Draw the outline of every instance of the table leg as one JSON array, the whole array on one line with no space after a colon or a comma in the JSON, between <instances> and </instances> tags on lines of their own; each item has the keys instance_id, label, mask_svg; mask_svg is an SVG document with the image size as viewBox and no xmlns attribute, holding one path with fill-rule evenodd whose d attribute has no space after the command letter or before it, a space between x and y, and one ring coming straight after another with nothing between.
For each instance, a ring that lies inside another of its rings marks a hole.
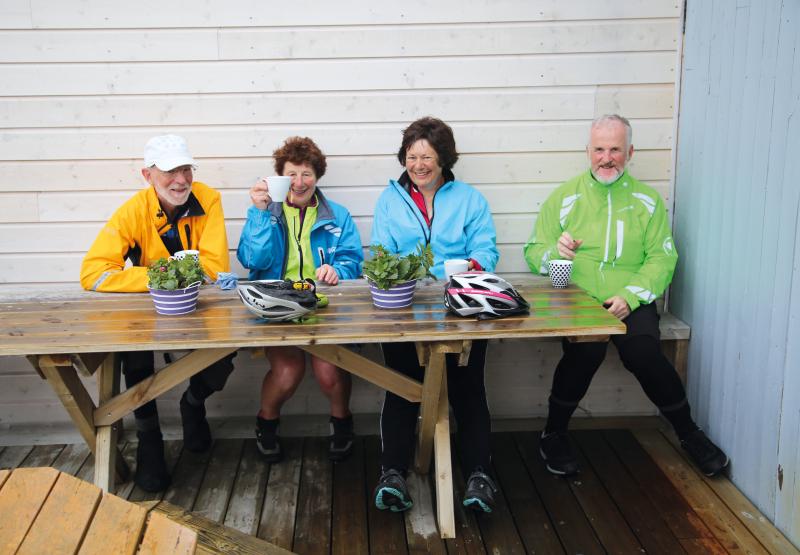
<instances>
[{"instance_id":1,"label":"table leg","mask_svg":"<svg viewBox=\"0 0 800 555\"><path fill-rule=\"evenodd\" d=\"M130 471L126 462L117 449L117 443L121 420L112 424L97 427L97 446L95 458L95 468L94 483L106 492L113 492L115 483L115 475L122 482L127 481ZM109 354L101 364L97 379L99 403L103 403L119 393L120 373L120 357L116 354Z\"/></svg>"},{"instance_id":2,"label":"table leg","mask_svg":"<svg viewBox=\"0 0 800 555\"><path fill-rule=\"evenodd\" d=\"M106 455L99 454L97 433L93 415L95 408L94 404L88 392L79 378L69 355L40 355L36 363L59 398L87 445L96 457L102 458ZM116 458L124 464L124 460L115 445L109 445L107 450L115 453ZM120 478L127 478L127 467L120 474ZM110 460L110 453L105 457ZM104 452L107 447L103 447Z\"/></svg>"},{"instance_id":3,"label":"table leg","mask_svg":"<svg viewBox=\"0 0 800 555\"><path fill-rule=\"evenodd\" d=\"M434 449L437 519L441 538L456 538L454 516L454 501L452 463L450 446L449 409L447 390L447 380L443 378L438 408L438 415L434 433Z\"/></svg>"},{"instance_id":4,"label":"table leg","mask_svg":"<svg viewBox=\"0 0 800 555\"><path fill-rule=\"evenodd\" d=\"M438 417L438 410L445 370L445 353L432 348L428 358L423 384L420 411L420 421L414 469L419 473L427 473L430 466L433 443L434 428Z\"/></svg>"}]
</instances>

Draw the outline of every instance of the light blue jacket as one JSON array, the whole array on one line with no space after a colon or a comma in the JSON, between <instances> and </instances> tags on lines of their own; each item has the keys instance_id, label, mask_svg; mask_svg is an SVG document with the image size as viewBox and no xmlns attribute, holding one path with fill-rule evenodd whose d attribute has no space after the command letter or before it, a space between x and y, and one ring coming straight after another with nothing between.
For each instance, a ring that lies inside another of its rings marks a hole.
<instances>
[{"instance_id":1,"label":"light blue jacket","mask_svg":"<svg viewBox=\"0 0 800 555\"><path fill-rule=\"evenodd\" d=\"M496 245L496 233L488 203L481 193L468 184L451 179L439 188L434 197L433 206L434 216L429 229L424 217L401 182L408 182L405 172L399 182L392 179L377 201L370 244L381 244L391 251L404 255L414 252L418 244L431 245L434 256L434 265L430 271L439 279L445 278L444 261L450 259L474 259L487 271L494 271L499 255ZM446 178L452 178L451 172L445 172Z\"/></svg>"},{"instance_id":2,"label":"light blue jacket","mask_svg":"<svg viewBox=\"0 0 800 555\"><path fill-rule=\"evenodd\" d=\"M248 209L246 222L241 235L236 256L243 266L250 270L249 279L284 279L288 257L288 228L281 203L270 203L265 211L252 206ZM310 239L315 269L326 263L333 267L340 279L355 279L361 275L363 258L362 245L358 231L348 210L337 203L327 200L318 187L316 193L318 201L317 218L311 230Z\"/></svg>"}]
</instances>

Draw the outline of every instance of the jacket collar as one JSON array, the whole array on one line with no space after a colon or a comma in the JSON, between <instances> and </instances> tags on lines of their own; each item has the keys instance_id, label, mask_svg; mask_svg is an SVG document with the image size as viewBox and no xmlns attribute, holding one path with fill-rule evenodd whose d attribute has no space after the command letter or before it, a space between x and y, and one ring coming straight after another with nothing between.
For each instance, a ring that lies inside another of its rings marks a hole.
<instances>
[{"instance_id":1,"label":"jacket collar","mask_svg":"<svg viewBox=\"0 0 800 555\"><path fill-rule=\"evenodd\" d=\"M317 222L334 219L333 211L327 199L320 188L318 186L315 192L317 200ZM283 203L273 202L267 208L271 215L275 216L280 222L283 212Z\"/></svg>"},{"instance_id":2,"label":"jacket collar","mask_svg":"<svg viewBox=\"0 0 800 555\"><path fill-rule=\"evenodd\" d=\"M188 217L205 215L205 211L193 192L191 192L186 202L179 208L173 221L169 222L166 214L162 209L155 191L153 187L149 185L147 193L149 211L157 228L160 229L168 223L173 223L179 219Z\"/></svg>"}]
</instances>

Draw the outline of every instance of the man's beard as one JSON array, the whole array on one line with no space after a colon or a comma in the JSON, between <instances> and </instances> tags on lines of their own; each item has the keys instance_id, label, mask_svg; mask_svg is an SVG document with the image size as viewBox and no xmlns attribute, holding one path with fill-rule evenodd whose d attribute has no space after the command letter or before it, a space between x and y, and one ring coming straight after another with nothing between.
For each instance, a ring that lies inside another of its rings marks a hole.
<instances>
[{"instance_id":1,"label":"man's beard","mask_svg":"<svg viewBox=\"0 0 800 555\"><path fill-rule=\"evenodd\" d=\"M613 168L615 172L614 176L610 178L606 178L604 179L600 177L593 172L592 174L596 181L604 185L609 185L613 183L618 180L625 170L624 166L622 170L620 170L617 168Z\"/></svg>"}]
</instances>

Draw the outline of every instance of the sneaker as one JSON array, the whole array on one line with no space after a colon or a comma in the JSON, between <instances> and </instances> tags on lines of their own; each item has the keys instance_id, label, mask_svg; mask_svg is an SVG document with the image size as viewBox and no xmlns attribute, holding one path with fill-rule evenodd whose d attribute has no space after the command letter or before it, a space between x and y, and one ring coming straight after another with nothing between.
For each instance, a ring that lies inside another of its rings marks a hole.
<instances>
[{"instance_id":1,"label":"sneaker","mask_svg":"<svg viewBox=\"0 0 800 555\"><path fill-rule=\"evenodd\" d=\"M133 482L142 489L148 492L159 492L164 490L171 484L171 479L167 469L164 453L164 446L163 439L160 429L143 432L137 432L138 442L136 457L136 469Z\"/></svg>"},{"instance_id":2,"label":"sneaker","mask_svg":"<svg viewBox=\"0 0 800 555\"><path fill-rule=\"evenodd\" d=\"M185 391L180 401L180 411L182 422L184 446L188 451L195 453L200 453L205 452L210 448L212 441L210 429L206 417L205 405L195 406L190 404L186 398L186 393Z\"/></svg>"},{"instance_id":3,"label":"sneaker","mask_svg":"<svg viewBox=\"0 0 800 555\"><path fill-rule=\"evenodd\" d=\"M375 504L378 509L383 510L389 509L393 512L399 512L407 510L413 506L413 502L409 495L405 479L401 473L394 469L389 469L383 472L374 493Z\"/></svg>"},{"instance_id":4,"label":"sneaker","mask_svg":"<svg viewBox=\"0 0 800 555\"><path fill-rule=\"evenodd\" d=\"M721 472L729 463L729 459L724 452L711 441L701 429L697 429L681 440L681 445L687 452L692 460L702 473L709 477L714 476Z\"/></svg>"},{"instance_id":5,"label":"sneaker","mask_svg":"<svg viewBox=\"0 0 800 555\"><path fill-rule=\"evenodd\" d=\"M339 461L343 460L349 456L353 449L353 440L354 436L353 427L353 417L351 415L344 419L330 416L330 429L331 431L329 449L329 459L332 461Z\"/></svg>"},{"instance_id":6,"label":"sneaker","mask_svg":"<svg viewBox=\"0 0 800 555\"><path fill-rule=\"evenodd\" d=\"M578 462L570 444L567 431L557 431L547 434L543 432L540 441L540 454L546 465L547 470L553 474L566 476L576 474L579 469Z\"/></svg>"},{"instance_id":7,"label":"sneaker","mask_svg":"<svg viewBox=\"0 0 800 555\"><path fill-rule=\"evenodd\" d=\"M491 478L484 472L482 468L478 467L472 472L467 481L466 491L463 501L463 505L477 512L492 513L495 504L494 499L494 495L497 491L497 487Z\"/></svg>"},{"instance_id":8,"label":"sneaker","mask_svg":"<svg viewBox=\"0 0 800 555\"><path fill-rule=\"evenodd\" d=\"M256 436L258 449L262 454L265 461L271 463L279 462L282 458L282 452L279 438L277 434L280 419L269 420L257 417Z\"/></svg>"}]
</instances>

